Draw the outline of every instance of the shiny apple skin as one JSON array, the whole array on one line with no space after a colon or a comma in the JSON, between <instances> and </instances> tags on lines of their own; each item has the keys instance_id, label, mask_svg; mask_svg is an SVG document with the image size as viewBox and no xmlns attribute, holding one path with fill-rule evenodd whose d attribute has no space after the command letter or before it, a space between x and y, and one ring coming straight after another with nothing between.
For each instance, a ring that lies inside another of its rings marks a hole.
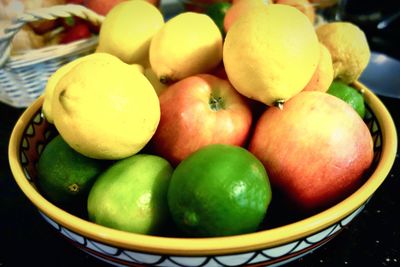
<instances>
[{"instance_id":1,"label":"shiny apple skin","mask_svg":"<svg viewBox=\"0 0 400 267\"><path fill-rule=\"evenodd\" d=\"M368 128L359 115L345 102L326 93L309 91L300 93L285 103L282 110L277 107L270 107L262 114L256 125L254 133L250 140L249 149L258 158L262 161L270 178L271 184L285 195L293 206L302 211L309 212L320 210L336 203L355 191L361 184L363 175L371 165L373 158L373 141Z\"/></svg>"},{"instance_id":2,"label":"shiny apple skin","mask_svg":"<svg viewBox=\"0 0 400 267\"><path fill-rule=\"evenodd\" d=\"M160 122L156 132L150 142L150 146L153 151L159 155L167 159L171 164L176 165L189 155L201 147L210 144L228 144L242 146L246 143L252 122L252 115L249 103L246 98L239 94L228 81L209 74L200 74L186 78L171 85L159 96L161 115Z\"/></svg>"}]
</instances>

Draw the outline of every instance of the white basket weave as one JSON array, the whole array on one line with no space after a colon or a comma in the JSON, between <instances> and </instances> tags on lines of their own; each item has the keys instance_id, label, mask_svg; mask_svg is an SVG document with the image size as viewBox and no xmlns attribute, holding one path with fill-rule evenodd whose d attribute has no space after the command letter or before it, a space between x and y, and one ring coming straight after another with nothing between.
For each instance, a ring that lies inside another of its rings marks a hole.
<instances>
[{"instance_id":1,"label":"white basket weave","mask_svg":"<svg viewBox=\"0 0 400 267\"><path fill-rule=\"evenodd\" d=\"M67 44L54 45L37 49L29 50L17 55L10 55L11 43L16 33L27 23L42 20L51 20L73 16L75 16L85 19L95 25L101 25L104 19L104 17L81 5L70 4L66 5L60 5L32 10L25 12L14 21L9 28L5 29L5 34L0 39L0 101L15 107L28 107L37 97L41 95L46 85L49 76L61 66L79 57L93 52L98 42L98 37L96 36Z\"/></svg>"}]
</instances>

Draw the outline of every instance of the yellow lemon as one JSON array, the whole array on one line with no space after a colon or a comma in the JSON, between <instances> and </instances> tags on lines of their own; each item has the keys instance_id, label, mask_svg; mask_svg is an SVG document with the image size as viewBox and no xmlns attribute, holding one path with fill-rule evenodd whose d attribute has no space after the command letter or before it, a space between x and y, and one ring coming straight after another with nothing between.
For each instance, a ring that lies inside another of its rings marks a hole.
<instances>
[{"instance_id":1,"label":"yellow lemon","mask_svg":"<svg viewBox=\"0 0 400 267\"><path fill-rule=\"evenodd\" d=\"M140 64L131 64L132 67L135 68L140 72L144 74L145 68Z\"/></svg>"},{"instance_id":2,"label":"yellow lemon","mask_svg":"<svg viewBox=\"0 0 400 267\"><path fill-rule=\"evenodd\" d=\"M332 22L319 26L316 30L319 39L330 51L332 57L334 72L334 78L339 79L348 84L358 79L368 64L370 57L370 49L365 34L359 27L352 23L348 22Z\"/></svg>"},{"instance_id":3,"label":"yellow lemon","mask_svg":"<svg viewBox=\"0 0 400 267\"><path fill-rule=\"evenodd\" d=\"M215 23L208 15L191 12L183 12L168 20L157 34L155 34L151 42L149 54L151 67L161 82L167 83L179 80L192 75L206 72L214 68L221 62L222 56L222 35L218 27Z\"/></svg>"},{"instance_id":4,"label":"yellow lemon","mask_svg":"<svg viewBox=\"0 0 400 267\"><path fill-rule=\"evenodd\" d=\"M54 123L61 136L75 150L88 157L100 159L118 159L130 156L141 150L147 143L154 133L158 125L160 117L160 111L158 98L153 87L144 75L136 67L125 63L114 56L108 54L108 57L88 59L77 64L61 78L55 89L52 105Z\"/></svg>"},{"instance_id":5,"label":"yellow lemon","mask_svg":"<svg viewBox=\"0 0 400 267\"><path fill-rule=\"evenodd\" d=\"M98 58L103 57L105 53L94 53L76 59L67 63L56 70L49 78L46 84L45 89L43 94L44 96L43 106L42 108L44 115L48 122L53 123L52 109L51 106L54 90L59 80L72 68L77 64L87 59Z\"/></svg>"},{"instance_id":6,"label":"yellow lemon","mask_svg":"<svg viewBox=\"0 0 400 267\"><path fill-rule=\"evenodd\" d=\"M334 74L332 59L329 51L326 46L320 43L320 58L318 66L311 79L303 90L318 91L327 92L333 80Z\"/></svg>"},{"instance_id":7,"label":"yellow lemon","mask_svg":"<svg viewBox=\"0 0 400 267\"><path fill-rule=\"evenodd\" d=\"M148 67L144 69L144 74L153 86L158 96L168 87L168 85L161 83L154 71L153 71L151 67Z\"/></svg>"},{"instance_id":8,"label":"yellow lemon","mask_svg":"<svg viewBox=\"0 0 400 267\"><path fill-rule=\"evenodd\" d=\"M294 7L301 11L303 13L310 19L311 23L314 23L316 18L316 12L315 7L311 4L310 4L309 0L275 0L275 3L280 4L293 6Z\"/></svg>"},{"instance_id":9,"label":"yellow lemon","mask_svg":"<svg viewBox=\"0 0 400 267\"><path fill-rule=\"evenodd\" d=\"M227 32L233 23L241 16L245 13L250 12L252 12L253 9L257 9L259 5L273 4L273 3L269 1L259 0L242 0L240 1L233 1L232 4L231 8L229 8L226 12L223 23L225 32Z\"/></svg>"},{"instance_id":10,"label":"yellow lemon","mask_svg":"<svg viewBox=\"0 0 400 267\"><path fill-rule=\"evenodd\" d=\"M100 29L99 38L99 43L96 52L106 52L116 56L126 63L137 63L145 65L148 60L148 53L151 40L154 34L161 28L164 23L164 19L159 9L146 1L123 1L115 6L107 14Z\"/></svg>"},{"instance_id":11,"label":"yellow lemon","mask_svg":"<svg viewBox=\"0 0 400 267\"><path fill-rule=\"evenodd\" d=\"M308 17L297 9L288 5L274 4L261 6L252 12L243 14L230 28L226 36L223 49L223 60L226 72L231 83L241 94L269 105L283 102L300 92L311 78L317 67L320 56L319 42L313 26Z\"/></svg>"}]
</instances>

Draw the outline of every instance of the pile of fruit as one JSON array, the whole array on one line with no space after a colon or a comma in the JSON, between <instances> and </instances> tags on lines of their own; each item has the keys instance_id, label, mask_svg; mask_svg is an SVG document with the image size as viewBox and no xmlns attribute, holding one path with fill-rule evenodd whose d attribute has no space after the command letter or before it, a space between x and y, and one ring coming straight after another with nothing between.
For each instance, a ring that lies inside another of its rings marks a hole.
<instances>
[{"instance_id":1,"label":"pile of fruit","mask_svg":"<svg viewBox=\"0 0 400 267\"><path fill-rule=\"evenodd\" d=\"M276 215L266 210L275 203L286 203L284 214L299 213L306 215L317 212L339 202L359 187L373 160L373 140L363 119L365 108L362 93L352 87L368 63L370 51L363 32L355 25L344 22L330 22L315 28L306 15L293 6L255 0L236 3L248 3L249 7L235 17L228 30L222 32L210 15L186 11L165 22L159 9L144 1L125 1L114 6L106 16L99 33L99 42L96 52L62 66L49 79L44 93L43 114L60 134L45 147L38 164L38 187L49 200L63 207L81 207L89 220L108 227L137 233L164 235L166 229L174 229L173 234L188 236L226 236L257 231Z\"/></svg>"}]
</instances>

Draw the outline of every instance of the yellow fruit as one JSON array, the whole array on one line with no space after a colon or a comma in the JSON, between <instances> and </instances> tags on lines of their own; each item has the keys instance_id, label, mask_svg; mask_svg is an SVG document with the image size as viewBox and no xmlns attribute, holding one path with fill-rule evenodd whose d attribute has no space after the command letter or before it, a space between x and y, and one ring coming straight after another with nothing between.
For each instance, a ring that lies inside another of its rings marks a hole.
<instances>
[{"instance_id":1,"label":"yellow fruit","mask_svg":"<svg viewBox=\"0 0 400 267\"><path fill-rule=\"evenodd\" d=\"M224 23L224 28L225 32L227 32L233 23L240 17L244 14L248 12L252 12L253 9L257 9L259 5L271 4L273 4L268 1L258 0L243 0L239 1L233 1L232 4L231 8L228 9L225 15L223 25Z\"/></svg>"},{"instance_id":2,"label":"yellow fruit","mask_svg":"<svg viewBox=\"0 0 400 267\"><path fill-rule=\"evenodd\" d=\"M134 63L145 64L148 60L148 53L151 40L153 36L164 24L164 20L160 10L153 5L145 1L123 1L115 6L106 16L99 33L99 44L95 52L106 52L116 56L126 63Z\"/></svg>"},{"instance_id":3,"label":"yellow fruit","mask_svg":"<svg viewBox=\"0 0 400 267\"><path fill-rule=\"evenodd\" d=\"M89 58L92 59L92 58L96 58L103 57L105 53L95 53L93 54L89 54L89 55L78 58L68 63L67 63L56 70L49 78L46 85L44 92L43 111L44 115L48 122L53 123L52 109L51 105L54 92L54 90L59 80L72 68L77 64Z\"/></svg>"},{"instance_id":4,"label":"yellow fruit","mask_svg":"<svg viewBox=\"0 0 400 267\"><path fill-rule=\"evenodd\" d=\"M204 73L210 71L220 63L222 58L222 35L218 27L210 17L204 14L189 12L185 12L177 15L165 23L161 30L153 37L150 47L150 63L159 80L165 83L176 81L195 74Z\"/></svg>"},{"instance_id":5,"label":"yellow fruit","mask_svg":"<svg viewBox=\"0 0 400 267\"><path fill-rule=\"evenodd\" d=\"M153 86L158 96L168 87L167 85L160 82L157 76L150 66L144 70L144 74Z\"/></svg>"},{"instance_id":6,"label":"yellow fruit","mask_svg":"<svg viewBox=\"0 0 400 267\"><path fill-rule=\"evenodd\" d=\"M311 79L304 89L305 90L309 90L326 92L329 88L333 80L334 71L333 69L332 58L328 49L320 42L320 58L318 66Z\"/></svg>"},{"instance_id":7,"label":"yellow fruit","mask_svg":"<svg viewBox=\"0 0 400 267\"><path fill-rule=\"evenodd\" d=\"M229 79L233 85L241 94L269 105L279 102L283 102L300 92L310 80L318 64L320 56L319 42L312 24L304 14L294 7L287 5L274 4L263 6L250 13L243 14L230 28L225 39L223 54L224 66Z\"/></svg>"},{"instance_id":8,"label":"yellow fruit","mask_svg":"<svg viewBox=\"0 0 400 267\"><path fill-rule=\"evenodd\" d=\"M144 74L144 70L145 70L143 66L139 64L131 64L132 67L137 69L139 71Z\"/></svg>"},{"instance_id":9,"label":"yellow fruit","mask_svg":"<svg viewBox=\"0 0 400 267\"><path fill-rule=\"evenodd\" d=\"M311 23L315 23L316 13L314 6L308 1L310 0L276 0L275 3L279 4L283 4L292 6L296 8L306 15L309 19L310 19Z\"/></svg>"},{"instance_id":10,"label":"yellow fruit","mask_svg":"<svg viewBox=\"0 0 400 267\"><path fill-rule=\"evenodd\" d=\"M52 105L54 123L61 136L75 150L88 157L100 159L118 159L130 156L141 150L148 142L156 130L160 117L160 111L158 97L149 81L137 68L123 62L113 55L107 57L88 59L77 64L66 74L62 77L55 89Z\"/></svg>"},{"instance_id":11,"label":"yellow fruit","mask_svg":"<svg viewBox=\"0 0 400 267\"><path fill-rule=\"evenodd\" d=\"M363 71L367 67L370 57L370 49L364 32L357 26L349 22L332 22L319 26L316 30L319 40L327 47L331 54L333 63L334 73L334 79L340 79L347 84L351 83L359 78Z\"/></svg>"}]
</instances>

